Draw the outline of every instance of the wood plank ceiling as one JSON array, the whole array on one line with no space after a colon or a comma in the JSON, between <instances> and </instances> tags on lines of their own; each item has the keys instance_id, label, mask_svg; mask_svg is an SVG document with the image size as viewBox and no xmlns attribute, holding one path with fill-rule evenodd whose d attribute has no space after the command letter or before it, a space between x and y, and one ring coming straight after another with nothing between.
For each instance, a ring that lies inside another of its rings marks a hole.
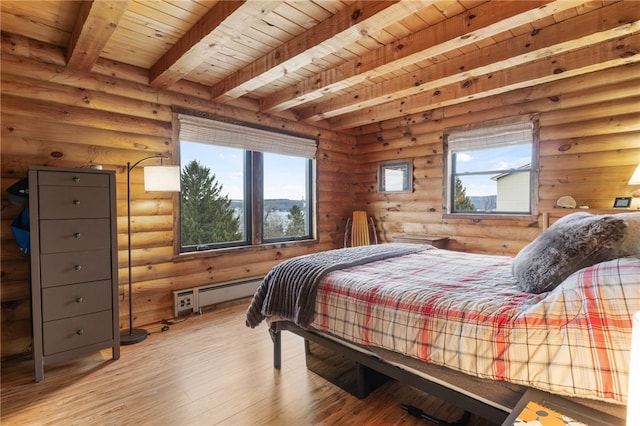
<instances>
[{"instance_id":1,"label":"wood plank ceiling","mask_svg":"<svg viewBox=\"0 0 640 426\"><path fill-rule=\"evenodd\" d=\"M194 87L215 102L251 104L255 109L354 133L367 133L366 128L382 120L407 119L413 114L426 114L437 108L638 61L640 7L633 1L457 1L407 0L394 1L276 0L218 1L214 0L44 1L2 0L0 21L2 30L65 49L68 67L101 73L113 63L137 70L150 86L178 92Z\"/></svg>"}]
</instances>

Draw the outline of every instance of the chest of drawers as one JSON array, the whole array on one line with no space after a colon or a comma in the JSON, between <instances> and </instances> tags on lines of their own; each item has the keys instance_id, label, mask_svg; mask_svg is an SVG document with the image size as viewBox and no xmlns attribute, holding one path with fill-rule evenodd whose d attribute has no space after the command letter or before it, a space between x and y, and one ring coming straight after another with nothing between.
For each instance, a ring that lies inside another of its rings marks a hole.
<instances>
[{"instance_id":1,"label":"chest of drawers","mask_svg":"<svg viewBox=\"0 0 640 426\"><path fill-rule=\"evenodd\" d=\"M31 265L31 286L33 337L33 351L36 381L43 381L45 364L71 359L88 353L112 347L112 359L119 359L119 333L115 172L83 169L68 169L45 167L36 167L29 170L29 194Z\"/></svg>"}]
</instances>

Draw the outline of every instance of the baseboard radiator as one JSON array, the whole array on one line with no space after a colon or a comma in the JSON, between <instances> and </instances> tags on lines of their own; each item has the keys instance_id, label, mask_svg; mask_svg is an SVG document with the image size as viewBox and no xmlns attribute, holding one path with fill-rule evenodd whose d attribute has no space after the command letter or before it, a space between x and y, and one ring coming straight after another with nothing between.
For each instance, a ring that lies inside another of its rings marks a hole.
<instances>
[{"instance_id":1,"label":"baseboard radiator","mask_svg":"<svg viewBox=\"0 0 640 426\"><path fill-rule=\"evenodd\" d=\"M173 291L174 301L174 316L178 317L194 313L202 313L203 310L224 302L251 296L255 293L262 280L263 276L258 276L243 279L184 289Z\"/></svg>"}]
</instances>

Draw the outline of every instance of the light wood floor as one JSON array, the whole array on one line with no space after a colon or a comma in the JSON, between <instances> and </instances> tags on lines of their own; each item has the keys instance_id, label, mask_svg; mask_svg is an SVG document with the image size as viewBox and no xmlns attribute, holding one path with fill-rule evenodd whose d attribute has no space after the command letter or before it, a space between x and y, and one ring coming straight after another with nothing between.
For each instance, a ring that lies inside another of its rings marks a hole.
<instances>
[{"instance_id":1,"label":"light wood floor","mask_svg":"<svg viewBox=\"0 0 640 426\"><path fill-rule=\"evenodd\" d=\"M45 369L45 380L39 384L33 381L32 363L31 359L11 360L2 362L1 425L302 425L307 424L374 425L427 425L431 423L410 416L399 407L400 403L414 405L433 415L452 422L460 418L461 410L433 397L392 381L376 390L365 399L359 400L306 369L302 338L289 333L283 333L283 363L281 371L272 368L272 344L265 326L252 329L244 327L244 316L248 299L226 305L171 326L169 331L162 332L159 325L148 328L152 333L144 342L122 347L120 361L110 361L110 350L66 363L49 366ZM491 425L484 420L472 417L469 425Z\"/></svg>"}]
</instances>

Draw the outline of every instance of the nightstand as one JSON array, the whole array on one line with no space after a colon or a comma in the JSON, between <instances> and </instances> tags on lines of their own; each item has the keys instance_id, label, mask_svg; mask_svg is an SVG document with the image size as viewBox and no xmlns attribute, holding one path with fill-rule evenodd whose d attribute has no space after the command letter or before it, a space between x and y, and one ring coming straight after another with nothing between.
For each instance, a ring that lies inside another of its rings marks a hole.
<instances>
[{"instance_id":1,"label":"nightstand","mask_svg":"<svg viewBox=\"0 0 640 426\"><path fill-rule=\"evenodd\" d=\"M446 249L448 245L449 237L438 236L420 235L399 235L394 237L394 242L402 243L406 243L423 244L430 245L437 248Z\"/></svg>"},{"instance_id":2,"label":"nightstand","mask_svg":"<svg viewBox=\"0 0 640 426\"><path fill-rule=\"evenodd\" d=\"M533 389L528 389L521 398L507 418L501 425L505 426L534 424L544 426L558 424L567 425L612 426L618 425L624 426L624 420L609 414L569 400L560 396Z\"/></svg>"}]
</instances>

